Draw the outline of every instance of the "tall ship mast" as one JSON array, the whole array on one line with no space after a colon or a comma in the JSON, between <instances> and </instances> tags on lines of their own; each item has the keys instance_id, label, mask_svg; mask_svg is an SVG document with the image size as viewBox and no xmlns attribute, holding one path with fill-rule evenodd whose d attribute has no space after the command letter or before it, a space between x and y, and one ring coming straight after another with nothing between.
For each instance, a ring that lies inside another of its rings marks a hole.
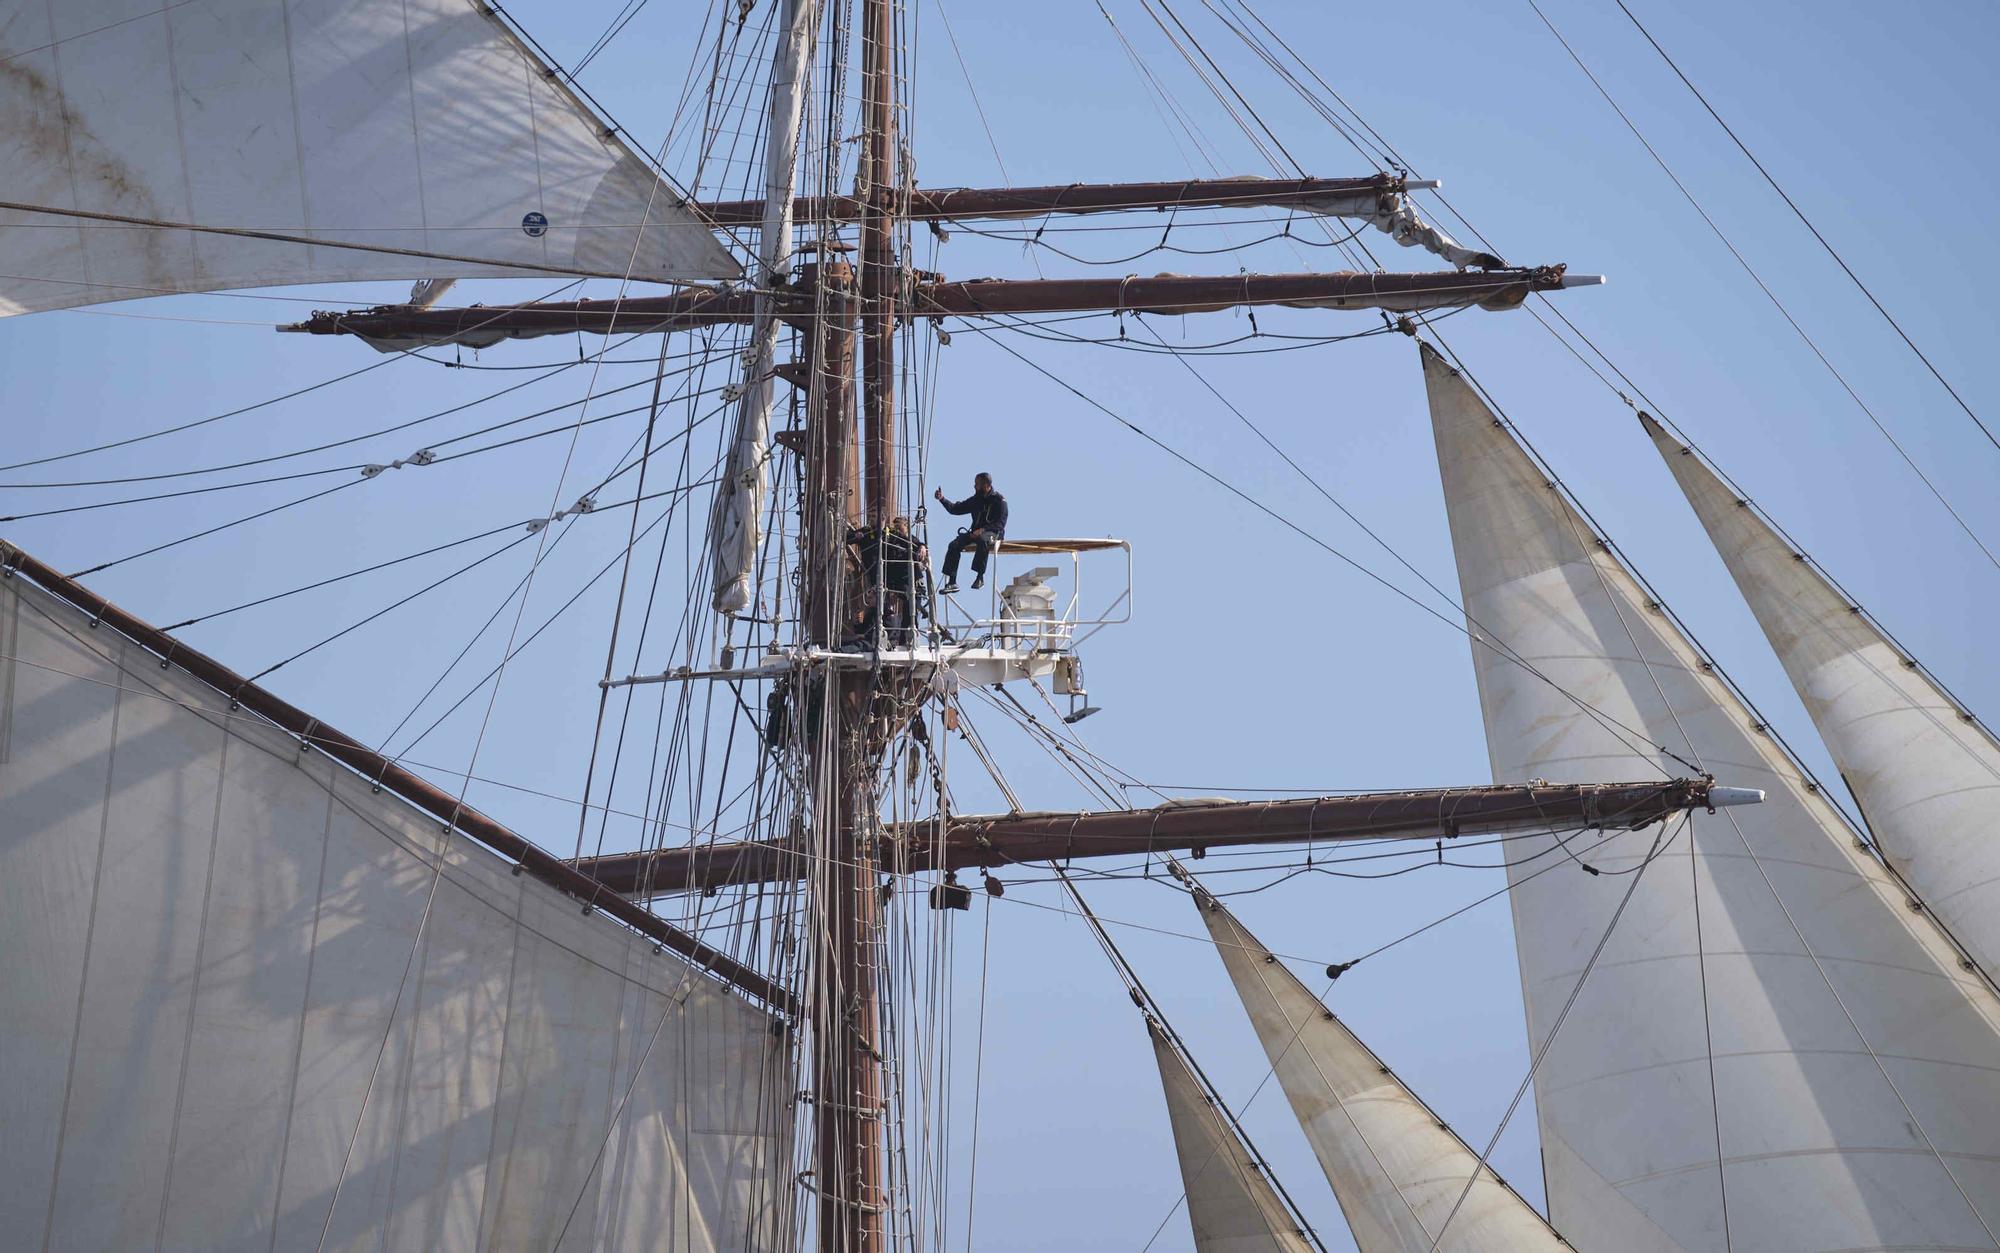
<instances>
[{"instance_id":1,"label":"tall ship mast","mask_svg":"<svg viewBox=\"0 0 2000 1253\"><path fill-rule=\"evenodd\" d=\"M987 1033L1064 1035L1057 998L987 999L993 912L1021 904L1060 916L1074 964L1134 1015L1115 1061L1093 1041L1081 1069L1156 1066L1150 1159L1180 1194L1146 1246L1246 1252L2000 1248L2000 745L1988 725L1655 406L1564 312L1604 281L1557 261L1521 266L1419 203L1435 191L1246 0L1137 5L1274 174L937 188L919 182L916 28L942 11L891 0L725 0L705 12L683 84L650 67L669 134L640 140L584 84L646 6L626 3L573 58L535 16L477 0L192 0L137 9L97 0L0 21L0 122L14 170L0 199L0 333L131 300L290 299L280 350L337 356L343 374L187 421L126 412L90 436L11 439L0 601L0 1214L22 1248L906 1250L988 1246L977 1212L981 1122L1033 1097L986 1075ZM1180 734L1218 741L1259 734L1207 717L1204 685L1260 683L1275 708L1304 669L1361 668L1333 623L1299 623L1173 550L1011 509L990 472L954 500L938 453L1031 438L1022 424L954 437L936 386L954 334L1000 350L1076 413L1107 418L1188 479L1408 601L1469 655L1490 776L1415 787L1165 788L1092 750L1085 655L1149 631L1173 640ZM1481 380L1442 329L1457 316L1543 326L1633 408L1632 461L1661 457L1766 640L1817 741L1796 751L1535 447ZM1429 415L1456 591L1407 561L1191 363L1373 338L1397 344ZM1510 916L1527 1050L1487 1124L1457 1118L1342 1002L1349 971L1502 899ZM1390 579L1175 442L1115 393L1040 362L1036 340L1154 353L1401 564ZM1318 875L1373 881L1456 866L1492 876L1477 900L1418 900L1369 944L1302 958L1259 939L1258 893ZM356 406L307 438L265 429L228 461L170 443L386 367L469 379L482 393L413 417ZM1371 163L1361 172L1302 168L1205 38L1224 33ZM316 565L237 546L222 600L186 618L127 593L135 568L196 575L266 525L314 526ZM286 684L371 632L440 673L416 696L355 669L336 713ZM57 524L216 499L222 511L140 528L87 562ZM1140 273L1045 241L1139 231L1207 273ZM1974 426L1984 419L1760 164L1758 169ZM955 233L1034 260L1032 277L944 269ZM1153 620L1141 577L1216 588L1211 612ZM1202 131L1103 6L1096 11L1191 143ZM1176 907L1147 923L1099 911L1104 893L1135 880ZM1975 549L1986 522L1895 446ZM1508 1126L1535 1137L1539 1182L1498 1167ZM425 483L459 484L390 521L373 502ZM1086 1245L1052 1199L1035 1247ZM1151 936L1214 952L1167 964L1140 951ZM263 613L286 613L296 631L214 635ZM1236 252L1296 257L1293 269L1207 264ZM1218 1067L1209 1020L1236 1023L1237 1056ZM536 757L564 758L561 793L532 786ZM358 283L397 284L387 303L329 299ZM1055 777L1085 801L1058 809L1036 795ZM1188 339L1227 317L1246 334Z\"/></svg>"}]
</instances>

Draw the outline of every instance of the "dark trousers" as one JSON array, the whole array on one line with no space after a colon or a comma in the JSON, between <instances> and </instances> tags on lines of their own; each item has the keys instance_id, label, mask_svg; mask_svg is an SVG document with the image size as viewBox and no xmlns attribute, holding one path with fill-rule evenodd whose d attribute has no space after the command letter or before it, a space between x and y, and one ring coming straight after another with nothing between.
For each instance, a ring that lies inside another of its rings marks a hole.
<instances>
[{"instance_id":1,"label":"dark trousers","mask_svg":"<svg viewBox=\"0 0 2000 1253\"><path fill-rule=\"evenodd\" d=\"M920 599L916 588L896 582L890 582L868 593L869 600L863 611L861 623L861 635L879 648L885 639L891 647L909 647L913 641L918 617L931 617L929 598L927 593Z\"/></svg>"},{"instance_id":2,"label":"dark trousers","mask_svg":"<svg viewBox=\"0 0 2000 1253\"><path fill-rule=\"evenodd\" d=\"M947 544L942 570L946 583L955 581L961 554L968 549L972 550L971 568L975 576L983 576L987 568L988 556L998 541L984 535L976 537L966 531L962 531Z\"/></svg>"}]
</instances>

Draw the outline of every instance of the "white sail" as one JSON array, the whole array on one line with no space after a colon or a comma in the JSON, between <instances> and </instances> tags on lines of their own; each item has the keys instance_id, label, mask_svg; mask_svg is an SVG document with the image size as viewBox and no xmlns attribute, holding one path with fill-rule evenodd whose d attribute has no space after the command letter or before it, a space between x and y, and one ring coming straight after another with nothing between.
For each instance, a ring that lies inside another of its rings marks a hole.
<instances>
[{"instance_id":1,"label":"white sail","mask_svg":"<svg viewBox=\"0 0 2000 1253\"><path fill-rule=\"evenodd\" d=\"M0 1223L7 1248L231 1250L746 1249L775 1247L789 1236L791 1093L786 1042L775 1019L649 943L455 834L412 960L442 836L437 822L273 728L20 578L0 582L0 1108Z\"/></svg>"},{"instance_id":2,"label":"white sail","mask_svg":"<svg viewBox=\"0 0 2000 1253\"><path fill-rule=\"evenodd\" d=\"M2000 746L1901 652L1692 451L1643 414L1642 422L1687 496L1769 639L1887 859L1991 976L2000 977Z\"/></svg>"},{"instance_id":3,"label":"white sail","mask_svg":"<svg viewBox=\"0 0 2000 1253\"><path fill-rule=\"evenodd\" d=\"M0 22L0 201L144 221L252 231L362 246L332 247L10 209L0 210L0 316L177 292L330 281L529 275L540 269L662 280L724 279L740 271L706 226L485 7L470 0L195 0L142 6L125 0L8 5ZM403 249L466 259L452 262L370 249Z\"/></svg>"},{"instance_id":4,"label":"white sail","mask_svg":"<svg viewBox=\"0 0 2000 1253\"><path fill-rule=\"evenodd\" d=\"M1306 1253L1311 1248L1267 1179L1157 1025L1150 1017L1147 1022L1159 1068L1183 1180L1187 1207L1197 1253Z\"/></svg>"},{"instance_id":5,"label":"white sail","mask_svg":"<svg viewBox=\"0 0 2000 1253\"><path fill-rule=\"evenodd\" d=\"M1495 779L1591 781L1688 770L1658 745L1731 784L1765 789L1764 804L1694 818L1686 830L1539 837L1509 842L1506 858L1531 1048L1540 1049L1576 995L1536 1074L1536 1094L1552 1223L1580 1248L1634 1250L1990 1248L2000 1220L2000 1038L1991 994L1854 838L1466 383L1427 346L1423 364Z\"/></svg>"},{"instance_id":6,"label":"white sail","mask_svg":"<svg viewBox=\"0 0 2000 1253\"><path fill-rule=\"evenodd\" d=\"M1199 909L1281 1085L1330 1182L1362 1253L1530 1253L1566 1249L1564 1241L1366 1047L1359 1039L1214 898L1196 888Z\"/></svg>"},{"instance_id":7,"label":"white sail","mask_svg":"<svg viewBox=\"0 0 2000 1253\"><path fill-rule=\"evenodd\" d=\"M801 113L809 78L818 12L818 0L782 0L768 103L764 210L758 247L759 282L738 405L737 423L724 476L716 494L712 522L713 573L712 606L719 613L738 613L752 604L769 454L769 423L773 397L772 363L781 328L769 295L791 277L793 207Z\"/></svg>"}]
</instances>

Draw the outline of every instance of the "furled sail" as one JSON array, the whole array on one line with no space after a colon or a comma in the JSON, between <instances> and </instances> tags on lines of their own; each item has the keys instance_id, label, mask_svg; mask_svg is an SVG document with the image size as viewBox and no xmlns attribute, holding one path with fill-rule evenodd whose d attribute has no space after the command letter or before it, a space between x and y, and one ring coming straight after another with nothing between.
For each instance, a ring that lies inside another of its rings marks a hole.
<instances>
[{"instance_id":1,"label":"furled sail","mask_svg":"<svg viewBox=\"0 0 2000 1253\"><path fill-rule=\"evenodd\" d=\"M1193 890L1199 909L1276 1074L1330 1182L1362 1253L1531 1253L1568 1247L1533 1208L1491 1170L1216 899L1197 887Z\"/></svg>"},{"instance_id":2,"label":"furled sail","mask_svg":"<svg viewBox=\"0 0 2000 1253\"><path fill-rule=\"evenodd\" d=\"M772 363L781 328L772 294L791 277L793 209L801 111L808 84L819 0L782 0L768 103L764 210L758 246L759 279L734 435L725 472L716 494L711 525L713 561L712 607L719 613L737 614L751 605L766 489L770 417L773 396Z\"/></svg>"},{"instance_id":3,"label":"furled sail","mask_svg":"<svg viewBox=\"0 0 2000 1253\"><path fill-rule=\"evenodd\" d=\"M733 278L740 270L706 225L485 6L469 0L196 0L139 7L126 0L71 0L14 7L0 26L0 165L8 171L0 201L105 218L0 208L0 316L168 293L313 282L589 272L649 280ZM210 228L202 231L141 225L152 221Z\"/></svg>"},{"instance_id":4,"label":"furled sail","mask_svg":"<svg viewBox=\"0 0 2000 1253\"><path fill-rule=\"evenodd\" d=\"M0 582L0 1094L0 1218L8 1247L80 1249L755 1249L776 1247L790 1237L792 1084L780 1022L685 964L507 863L264 722L18 576Z\"/></svg>"},{"instance_id":5,"label":"furled sail","mask_svg":"<svg viewBox=\"0 0 2000 1253\"><path fill-rule=\"evenodd\" d=\"M1644 414L1641 421L1676 477L1769 639L1886 857L1989 974L2000 978L2000 746L1695 454Z\"/></svg>"},{"instance_id":6,"label":"furled sail","mask_svg":"<svg viewBox=\"0 0 2000 1253\"><path fill-rule=\"evenodd\" d=\"M1581 1249L1989 1248L2000 1225L2000 1039L1993 996L1814 791L1461 376L1426 346L1423 366L1495 779L1580 781L1691 764L1768 794L1764 804L1653 831L1553 835L1510 842L1506 862L1532 1049L1544 1048L1535 1084L1552 1223Z\"/></svg>"},{"instance_id":7,"label":"furled sail","mask_svg":"<svg viewBox=\"0 0 2000 1253\"><path fill-rule=\"evenodd\" d=\"M1273 1188L1236 1135L1225 1122L1155 1021L1146 1020L1159 1067L1182 1175L1196 1253L1306 1253L1311 1247Z\"/></svg>"}]
</instances>

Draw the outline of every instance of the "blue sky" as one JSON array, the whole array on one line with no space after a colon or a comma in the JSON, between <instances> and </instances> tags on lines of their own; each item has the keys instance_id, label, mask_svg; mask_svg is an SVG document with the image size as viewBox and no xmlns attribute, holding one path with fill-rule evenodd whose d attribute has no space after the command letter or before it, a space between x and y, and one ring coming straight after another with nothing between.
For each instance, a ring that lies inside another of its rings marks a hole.
<instances>
[{"instance_id":1,"label":"blue sky","mask_svg":"<svg viewBox=\"0 0 2000 1253\"><path fill-rule=\"evenodd\" d=\"M1405 7L1264 2L1259 11L1510 259L1609 275L1608 286L1560 294L1562 309L1977 711L2000 709L1991 642L2000 577L1804 346L1561 51L1526 2ZM1464 636L1236 501L973 333L937 353L930 478L956 494L975 469L991 470L1013 504L1015 534L1120 534L1137 548L1137 617L1090 643L1091 748L1141 778L1169 786L1345 789L1478 782L1489 777ZM1634 4L1634 9L1982 417L2000 419L1986 241L1995 194L1997 11L1979 3ZM967 1060L977 1021L982 929L991 922L976 1208L979 1248L1142 1247L1180 1193L1143 1028L1095 947L1048 886L1022 885L956 919L956 1037ZM1272 173L1133 0L1105 0L1118 25L1201 130L1215 169L1170 128L1093 4L951 5L965 73L929 0L913 7L916 174L928 186L1068 181ZM125 303L0 322L10 463L237 408L381 359L357 342L273 335L268 326L311 309L400 298L401 286ZM1607 0L1545 0L1543 8L1975 532L2000 543L2000 454L1974 429ZM1628 409L1526 314L1467 312L1444 335L1617 541L1814 764L1825 761L1779 667ZM139 615L161 624L544 511L561 438L451 465L413 469L90 579ZM1288 352L1195 359L1204 377L1413 565L1450 590L1453 570L1414 346L1385 336ZM1508 921L1498 900L1354 970L1332 1003L1442 1114L1483 1144L1528 1066ZM1147 334L1133 323L1126 347L1008 341L1082 390L1438 609L1445 607L1255 438L1174 359L1128 351ZM7 475L8 483L155 473L283 452L458 404L530 376L403 361L286 403L128 450ZM271 676L280 694L364 739L385 736L522 572L532 544ZM611 600L605 584L508 671L478 772L565 797L581 793ZM1373 883L1308 876L1242 900L1239 914L1275 950L1321 963L1353 956L1498 887L1498 872L1446 868ZM1211 952L1179 935L1120 926L1118 939L1232 1100L1255 1088L1265 1067ZM189 629L187 640L252 671L444 574L456 553ZM68 570L301 494L297 483L7 524L3 534ZM658 139L691 52L696 5L648 4L583 79L642 140ZM1176 7L1309 172L1370 173L1361 158L1192 4ZM432 425L303 463L393 460L430 441L578 396L586 366ZM1334 1246L1343 1224L1276 1092L1265 1090L1247 1123ZM917 264L962 277L1074 273L1071 262L957 231L941 246L919 237ZM528 621L537 622L623 545L624 522L593 519L542 568ZM1332 251L1277 242L1208 257L1156 252L1107 273L1337 267ZM1035 807L1091 801L990 711L974 708L1017 790ZM581 55L621 6L522 2L510 10L564 61ZM1200 930L1184 897L1131 881L1088 890L1105 916L1183 934ZM575 806L477 785L473 801L558 850L574 839ZM1503 1176L1539 1196L1532 1113L1524 1107L1494 1157ZM568 491L614 462L639 429L630 418L585 433ZM1337 334L1374 325L1368 315L1271 311L1256 318L1260 333ZM1147 321L1168 341L1211 342L1252 332L1240 313ZM962 1239L972 1096L968 1072L954 1099L954 1239ZM462 766L477 728L477 700L412 758ZM464 355L486 367L573 359L575 341L549 340ZM1110 258L1157 243L1158 223L1142 232L1067 235L1063 246ZM3 512L117 496L119 489L0 493ZM966 808L1001 807L962 751L956 781ZM1192 215L1167 238L1190 248L1256 237L1201 229ZM462 285L453 299L518 299L541 284ZM1385 265L1433 269L1426 255L1370 240ZM645 377L647 364L607 365L599 391ZM1188 1246L1177 1216L1153 1248ZM1115 338L1110 321L1067 328Z\"/></svg>"}]
</instances>

